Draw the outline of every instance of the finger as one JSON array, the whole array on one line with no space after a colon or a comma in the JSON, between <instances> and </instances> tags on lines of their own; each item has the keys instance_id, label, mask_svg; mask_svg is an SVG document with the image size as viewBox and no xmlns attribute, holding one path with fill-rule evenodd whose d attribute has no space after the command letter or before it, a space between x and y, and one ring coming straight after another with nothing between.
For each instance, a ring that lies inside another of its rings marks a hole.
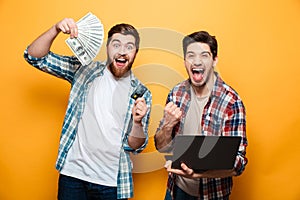
<instances>
[{"instance_id":1,"label":"finger","mask_svg":"<svg viewBox=\"0 0 300 200\"><path fill-rule=\"evenodd\" d=\"M141 121L143 117L144 117L146 113L146 109L142 108L144 107L139 108L138 106L134 106L132 112L133 116L135 121Z\"/></svg>"},{"instance_id":2,"label":"finger","mask_svg":"<svg viewBox=\"0 0 300 200\"><path fill-rule=\"evenodd\" d=\"M75 21L71 18L67 18L63 19L58 25L58 27L63 33L67 34L70 34L71 39L72 38L76 36L77 38L78 32L77 25Z\"/></svg>"},{"instance_id":3,"label":"finger","mask_svg":"<svg viewBox=\"0 0 300 200\"><path fill-rule=\"evenodd\" d=\"M147 107L145 106L144 106L140 108L136 108L136 114L140 116L140 117L144 117L145 116L147 111Z\"/></svg>"},{"instance_id":4,"label":"finger","mask_svg":"<svg viewBox=\"0 0 300 200\"><path fill-rule=\"evenodd\" d=\"M186 176L185 172L183 170L179 169L174 169L169 166L167 169L167 172L179 175L184 176Z\"/></svg>"},{"instance_id":5,"label":"finger","mask_svg":"<svg viewBox=\"0 0 300 200\"><path fill-rule=\"evenodd\" d=\"M68 20L67 18L67 24L69 28L70 37L73 38L78 36L78 30L77 25L75 21L73 19L69 18Z\"/></svg>"},{"instance_id":6,"label":"finger","mask_svg":"<svg viewBox=\"0 0 300 200\"><path fill-rule=\"evenodd\" d=\"M164 166L166 169L171 168L172 162L171 160L167 160Z\"/></svg>"},{"instance_id":7,"label":"finger","mask_svg":"<svg viewBox=\"0 0 300 200\"><path fill-rule=\"evenodd\" d=\"M194 173L193 169L186 167L188 166L183 163L181 163L181 167L184 172L189 175L193 175Z\"/></svg>"},{"instance_id":8,"label":"finger","mask_svg":"<svg viewBox=\"0 0 300 200\"><path fill-rule=\"evenodd\" d=\"M63 24L63 22L62 22L57 25L57 29L63 32L63 33L67 33L68 31L68 27Z\"/></svg>"},{"instance_id":9,"label":"finger","mask_svg":"<svg viewBox=\"0 0 300 200\"><path fill-rule=\"evenodd\" d=\"M180 110L177 112L175 112L175 116L176 118L180 118L182 115L182 111Z\"/></svg>"},{"instance_id":10,"label":"finger","mask_svg":"<svg viewBox=\"0 0 300 200\"><path fill-rule=\"evenodd\" d=\"M174 116L174 112L176 108L176 107L172 102L169 106L168 104L168 107L165 108L165 112L166 112L171 115L173 114Z\"/></svg>"},{"instance_id":11,"label":"finger","mask_svg":"<svg viewBox=\"0 0 300 200\"><path fill-rule=\"evenodd\" d=\"M169 113L177 118L178 118L182 115L180 114L181 112L180 108L176 107L178 106L175 106L170 109Z\"/></svg>"},{"instance_id":12,"label":"finger","mask_svg":"<svg viewBox=\"0 0 300 200\"><path fill-rule=\"evenodd\" d=\"M169 111L170 109L174 104L173 102L169 102L165 107L165 111Z\"/></svg>"},{"instance_id":13,"label":"finger","mask_svg":"<svg viewBox=\"0 0 300 200\"><path fill-rule=\"evenodd\" d=\"M71 30L70 26L71 27L70 25L71 23L69 18L66 18L62 20L61 24L62 32L65 33L69 34L71 32L70 28Z\"/></svg>"},{"instance_id":14,"label":"finger","mask_svg":"<svg viewBox=\"0 0 300 200\"><path fill-rule=\"evenodd\" d=\"M146 103L144 99L145 98L140 98L136 100L135 105L136 107L141 108L146 107Z\"/></svg>"},{"instance_id":15,"label":"finger","mask_svg":"<svg viewBox=\"0 0 300 200\"><path fill-rule=\"evenodd\" d=\"M146 103L145 99L142 97L140 97L136 99L135 103L137 103L141 102Z\"/></svg>"},{"instance_id":16,"label":"finger","mask_svg":"<svg viewBox=\"0 0 300 200\"><path fill-rule=\"evenodd\" d=\"M179 116L182 114L181 109L177 107L174 111L174 115L175 114Z\"/></svg>"},{"instance_id":17,"label":"finger","mask_svg":"<svg viewBox=\"0 0 300 200\"><path fill-rule=\"evenodd\" d=\"M76 23L75 26L76 27L74 27L72 32L74 37L78 37L78 28Z\"/></svg>"}]
</instances>

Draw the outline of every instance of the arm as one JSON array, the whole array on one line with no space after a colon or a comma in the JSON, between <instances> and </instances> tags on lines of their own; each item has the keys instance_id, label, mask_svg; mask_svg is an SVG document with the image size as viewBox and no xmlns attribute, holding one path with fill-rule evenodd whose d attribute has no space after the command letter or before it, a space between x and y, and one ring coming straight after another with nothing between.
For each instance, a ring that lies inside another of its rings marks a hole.
<instances>
[{"instance_id":1,"label":"arm","mask_svg":"<svg viewBox=\"0 0 300 200\"><path fill-rule=\"evenodd\" d=\"M56 54L50 51L51 46L53 42L57 36L61 31L67 34L70 34L70 37L74 37L78 36L76 24L73 19L66 18L59 22L53 26L47 31L41 35L36 39L28 46L24 52L24 58L29 64L42 71L55 76L66 80L73 83L73 79L76 72L81 65L81 64L75 56L64 56Z\"/></svg>"},{"instance_id":2,"label":"arm","mask_svg":"<svg viewBox=\"0 0 300 200\"><path fill-rule=\"evenodd\" d=\"M77 37L78 33L77 26L74 20L70 18L66 18L64 19L53 26L51 28L34 40L28 48L28 54L34 57L40 58L48 54L48 53L53 42L57 36L61 31L66 34L70 34L70 38Z\"/></svg>"},{"instance_id":3,"label":"arm","mask_svg":"<svg viewBox=\"0 0 300 200\"><path fill-rule=\"evenodd\" d=\"M149 122L151 110L152 100L152 96L150 90L147 90L144 94L142 98L139 98L135 100L132 98L129 99L129 101L131 112L128 112L126 117L124 122L128 125L127 128L123 131L127 131L124 134L123 143L123 147L125 151L134 153L135 154L139 153L144 150L148 142L148 132ZM137 105L141 103L142 107L140 107L141 105ZM146 103L146 108L145 106Z\"/></svg>"},{"instance_id":4,"label":"arm","mask_svg":"<svg viewBox=\"0 0 300 200\"><path fill-rule=\"evenodd\" d=\"M164 110L164 115L163 119L161 123L160 129L156 132L154 139L155 139L155 143L156 149L160 150L167 146L171 143L172 139L172 132L175 125L180 121L182 114L182 112L178 106L172 102L169 102L166 106Z\"/></svg>"},{"instance_id":5,"label":"arm","mask_svg":"<svg viewBox=\"0 0 300 200\"><path fill-rule=\"evenodd\" d=\"M246 148L248 144L247 138L246 135L246 119L245 108L241 100L239 98L230 108L226 115L225 119L224 120L225 124L223 128L223 134L229 136L239 136L242 138L241 141L239 148L234 166L234 168L238 175L242 174L248 161L246 157Z\"/></svg>"},{"instance_id":6,"label":"arm","mask_svg":"<svg viewBox=\"0 0 300 200\"><path fill-rule=\"evenodd\" d=\"M146 139L144 134L142 120L143 118L146 114L148 109L144 98L138 98L135 102L135 103L132 109L133 119L133 124L131 133L128 138L128 144L131 148L136 149L137 149L143 145Z\"/></svg>"}]
</instances>

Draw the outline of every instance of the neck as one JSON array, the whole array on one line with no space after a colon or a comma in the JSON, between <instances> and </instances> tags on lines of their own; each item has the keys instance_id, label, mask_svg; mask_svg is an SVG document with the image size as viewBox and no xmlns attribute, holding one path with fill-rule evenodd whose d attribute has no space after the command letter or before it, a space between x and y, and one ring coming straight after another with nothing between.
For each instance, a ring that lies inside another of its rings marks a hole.
<instances>
[{"instance_id":1,"label":"neck","mask_svg":"<svg viewBox=\"0 0 300 200\"><path fill-rule=\"evenodd\" d=\"M203 85L199 87L192 85L192 89L193 88L196 95L196 96L200 98L203 97L210 95L211 92L213 88L215 80L215 76L214 73L212 73L209 78L207 82Z\"/></svg>"}]
</instances>

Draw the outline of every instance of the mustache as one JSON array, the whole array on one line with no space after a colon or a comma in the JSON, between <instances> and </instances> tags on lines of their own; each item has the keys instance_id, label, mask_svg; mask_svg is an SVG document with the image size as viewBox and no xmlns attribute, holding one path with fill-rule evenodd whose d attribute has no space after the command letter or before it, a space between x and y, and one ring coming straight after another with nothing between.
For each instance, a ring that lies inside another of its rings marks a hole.
<instances>
[{"instance_id":1,"label":"mustache","mask_svg":"<svg viewBox=\"0 0 300 200\"><path fill-rule=\"evenodd\" d=\"M107 64L109 65L113 63L113 61L126 62L130 60L129 56L126 54L116 54L111 60L108 55Z\"/></svg>"}]
</instances>

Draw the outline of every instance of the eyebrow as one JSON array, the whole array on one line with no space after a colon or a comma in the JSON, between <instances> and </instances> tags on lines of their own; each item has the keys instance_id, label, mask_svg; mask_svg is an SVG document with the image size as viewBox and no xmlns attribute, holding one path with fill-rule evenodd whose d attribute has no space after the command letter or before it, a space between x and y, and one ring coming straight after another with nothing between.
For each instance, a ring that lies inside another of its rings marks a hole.
<instances>
[{"instance_id":1,"label":"eyebrow","mask_svg":"<svg viewBox=\"0 0 300 200\"><path fill-rule=\"evenodd\" d=\"M118 39L113 39L111 42L111 43L116 42L123 43ZM127 45L130 44L135 46L135 43L132 42L128 42Z\"/></svg>"},{"instance_id":2,"label":"eyebrow","mask_svg":"<svg viewBox=\"0 0 300 200\"><path fill-rule=\"evenodd\" d=\"M195 54L195 52L193 51L187 51L186 54ZM211 54L211 52L209 51L202 51L200 54L208 53Z\"/></svg>"},{"instance_id":3,"label":"eyebrow","mask_svg":"<svg viewBox=\"0 0 300 200\"><path fill-rule=\"evenodd\" d=\"M201 53L201 54L208 53L209 54L213 54L209 51L204 51L202 52Z\"/></svg>"},{"instance_id":4,"label":"eyebrow","mask_svg":"<svg viewBox=\"0 0 300 200\"><path fill-rule=\"evenodd\" d=\"M118 39L114 39L110 42L122 42Z\"/></svg>"}]
</instances>

